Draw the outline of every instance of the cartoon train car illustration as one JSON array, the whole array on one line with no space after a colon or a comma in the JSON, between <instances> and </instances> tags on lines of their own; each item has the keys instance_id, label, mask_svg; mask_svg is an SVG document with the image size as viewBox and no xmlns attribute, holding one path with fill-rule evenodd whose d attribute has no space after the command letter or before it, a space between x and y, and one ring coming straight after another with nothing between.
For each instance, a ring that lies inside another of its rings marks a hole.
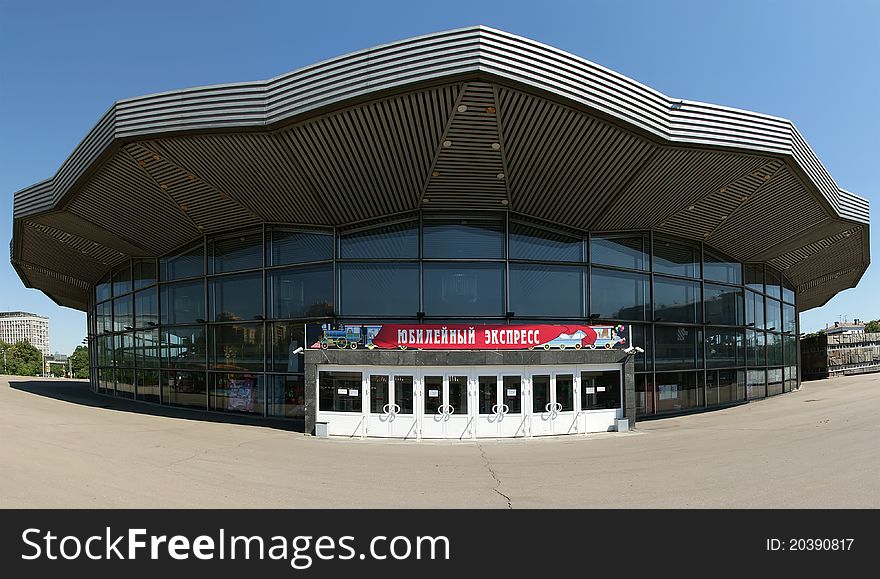
<instances>
[{"instance_id":1,"label":"cartoon train car illustration","mask_svg":"<svg viewBox=\"0 0 880 579\"><path fill-rule=\"evenodd\" d=\"M619 344L626 344L626 338L619 335L624 332L625 328L623 325L612 326L608 326L591 326L596 335L595 341L590 344L584 343L583 346L592 349L603 348L610 349Z\"/></svg>"}]
</instances>

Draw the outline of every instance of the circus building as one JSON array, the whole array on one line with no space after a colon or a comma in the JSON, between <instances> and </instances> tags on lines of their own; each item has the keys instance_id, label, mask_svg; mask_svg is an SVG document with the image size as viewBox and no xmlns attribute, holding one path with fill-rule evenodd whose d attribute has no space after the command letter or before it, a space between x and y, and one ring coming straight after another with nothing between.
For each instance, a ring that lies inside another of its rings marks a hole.
<instances>
[{"instance_id":1,"label":"circus building","mask_svg":"<svg viewBox=\"0 0 880 579\"><path fill-rule=\"evenodd\" d=\"M15 193L12 263L25 285L39 289L59 304L87 312L93 390L148 403L296 421L309 433L412 439L551 436L630 428L639 420L745 403L799 388L798 313L822 305L839 292L856 285L870 263L868 201L837 186L793 124L784 118L670 97L575 55L498 30L477 26L408 39L332 59L268 80L194 88L118 101L102 116L53 177Z\"/></svg>"}]
</instances>

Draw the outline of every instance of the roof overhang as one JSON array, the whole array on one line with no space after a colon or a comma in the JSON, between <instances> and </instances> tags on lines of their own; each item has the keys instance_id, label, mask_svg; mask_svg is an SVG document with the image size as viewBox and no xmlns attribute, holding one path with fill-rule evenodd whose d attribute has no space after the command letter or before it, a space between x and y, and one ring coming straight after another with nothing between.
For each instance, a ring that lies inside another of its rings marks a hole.
<instances>
[{"instance_id":1,"label":"roof overhang","mask_svg":"<svg viewBox=\"0 0 880 579\"><path fill-rule=\"evenodd\" d=\"M653 230L701 240L741 261L764 261L781 269L799 289L799 310L820 306L841 290L855 286L870 262L868 201L838 187L791 121L757 113L669 97L601 66L535 41L480 26L417 37L335 58L265 81L194 88L119 101L109 109L52 178L15 193L12 263L26 286L40 288L57 303L85 310L89 289L109 267L131 256L158 256L205 234L268 222L339 225L417 209L504 209L584 230Z\"/></svg>"}]
</instances>

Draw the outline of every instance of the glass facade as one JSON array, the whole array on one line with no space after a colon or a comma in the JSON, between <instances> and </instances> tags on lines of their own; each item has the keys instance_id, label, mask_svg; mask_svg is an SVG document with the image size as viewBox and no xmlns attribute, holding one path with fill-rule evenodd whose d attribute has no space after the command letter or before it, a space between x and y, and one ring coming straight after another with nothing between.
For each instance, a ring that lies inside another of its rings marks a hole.
<instances>
[{"instance_id":1,"label":"glass facade","mask_svg":"<svg viewBox=\"0 0 880 579\"><path fill-rule=\"evenodd\" d=\"M631 326L630 343L646 350L635 356L637 411L639 415L671 413L741 402L792 390L798 383L798 325L795 288L781 273L761 264L741 264L702 244L643 232L586 233L572 231L499 212L469 215L409 214L387 221L333 229L270 226L206 238L156 260L134 259L113 268L94 288L89 327L95 389L103 393L157 403L244 414L300 419L306 414L303 349L316 338L306 334L309 323L455 322L466 323L621 323ZM355 377L339 374L318 404L357 412L361 402L343 391Z\"/></svg>"}]
</instances>

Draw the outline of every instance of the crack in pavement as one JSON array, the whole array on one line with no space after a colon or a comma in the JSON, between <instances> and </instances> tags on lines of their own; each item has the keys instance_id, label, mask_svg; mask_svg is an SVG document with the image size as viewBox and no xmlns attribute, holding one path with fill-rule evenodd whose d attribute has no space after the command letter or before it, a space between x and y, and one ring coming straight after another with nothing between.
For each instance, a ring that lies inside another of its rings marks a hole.
<instances>
[{"instance_id":1,"label":"crack in pavement","mask_svg":"<svg viewBox=\"0 0 880 579\"><path fill-rule=\"evenodd\" d=\"M477 446L485 463L487 469L496 483L495 487L492 490L504 498L507 502L507 508L512 509L511 498L498 490L502 483L495 472L492 468L489 460L481 444L478 443Z\"/></svg>"}]
</instances>

